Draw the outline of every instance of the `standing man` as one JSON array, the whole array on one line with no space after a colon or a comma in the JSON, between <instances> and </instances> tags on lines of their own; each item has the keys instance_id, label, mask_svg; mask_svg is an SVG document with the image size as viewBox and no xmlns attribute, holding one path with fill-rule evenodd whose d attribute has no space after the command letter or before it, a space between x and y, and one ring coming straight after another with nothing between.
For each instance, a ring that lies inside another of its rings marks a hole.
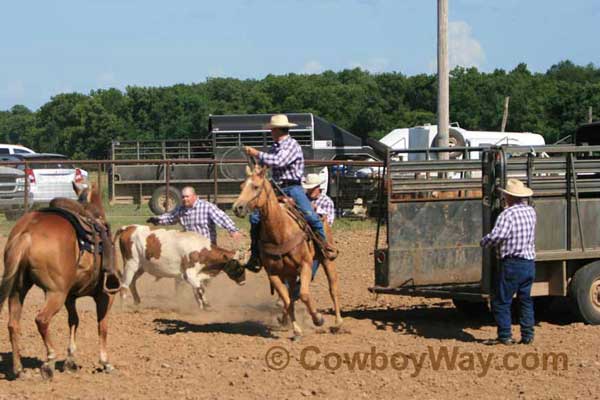
<instances>
[{"instance_id":1,"label":"standing man","mask_svg":"<svg viewBox=\"0 0 600 400\"><path fill-rule=\"evenodd\" d=\"M308 223L317 234L326 242L326 238L322 222L314 210L301 185L301 181L304 171L304 159L301 147L289 134L289 129L298 125L289 122L287 116L283 114L272 115L270 122L266 127L271 130L271 134L274 142L268 153L260 151L252 147L245 146L245 152L250 156L258 158L261 164L266 165L272 168L272 177L286 195L294 199L298 208L302 211ZM257 211L250 216L251 228L251 237L252 243L251 248L252 256L245 267L256 273L261 269L258 246L258 240L260 215ZM337 251L331 244L325 244L324 252L326 257L333 259L337 256Z\"/></svg>"},{"instance_id":2,"label":"standing man","mask_svg":"<svg viewBox=\"0 0 600 400\"><path fill-rule=\"evenodd\" d=\"M170 213L167 213L157 217L151 217L145 222L157 225L172 225L179 222L183 226L185 231L191 231L196 232L209 239L212 244L216 245L217 239L216 224L228 231L232 239L239 241L242 237L242 235L229 216L228 216L214 204L198 198L194 188L190 186L187 186L182 189L182 202L183 204ZM243 284L245 280L244 269L240 271L225 271L229 277L239 284Z\"/></svg>"},{"instance_id":3,"label":"standing man","mask_svg":"<svg viewBox=\"0 0 600 400\"><path fill-rule=\"evenodd\" d=\"M498 188L503 194L506 201L506 207L500 214L492 231L482 238L480 245L484 247L497 246L500 259L500 266L492 299L492 307L497 326L498 342L506 345L513 344L511 328L511 311L512 297L516 293L520 302L520 316L521 344L531 344L534 339L534 310L531 290L535 277L535 237L536 215L534 208L527 204L527 200L534 192L517 179L508 179L506 189Z\"/></svg>"}]
</instances>

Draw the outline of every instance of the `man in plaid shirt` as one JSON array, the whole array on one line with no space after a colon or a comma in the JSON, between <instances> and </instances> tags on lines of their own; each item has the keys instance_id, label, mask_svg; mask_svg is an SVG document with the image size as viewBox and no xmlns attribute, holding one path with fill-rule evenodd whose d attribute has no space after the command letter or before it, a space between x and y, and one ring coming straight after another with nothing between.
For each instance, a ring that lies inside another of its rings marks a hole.
<instances>
[{"instance_id":1,"label":"man in plaid shirt","mask_svg":"<svg viewBox=\"0 0 600 400\"><path fill-rule=\"evenodd\" d=\"M511 309L512 299L516 292L519 299L521 309L520 316L521 344L529 344L533 342L534 334L534 311L531 290L535 277L535 237L536 215L535 209L526 203L526 199L532 195L533 191L525 186L519 179L509 179L506 185L506 189L499 189L504 195L508 207L502 211L498 217L492 232L483 237L480 244L484 247L498 246L498 254L500 258L500 267L496 282L495 292L492 298L492 308L498 328L498 342L505 344L512 344L511 319Z\"/></svg>"},{"instance_id":2,"label":"man in plaid shirt","mask_svg":"<svg viewBox=\"0 0 600 400\"><path fill-rule=\"evenodd\" d=\"M332 199L324 193L322 191L320 186L322 182L318 174L308 174L305 181L302 185L306 191L307 195L310 200L316 213L320 216L325 216L329 226L332 226L335 218L335 207Z\"/></svg>"},{"instance_id":3,"label":"man in plaid shirt","mask_svg":"<svg viewBox=\"0 0 600 400\"><path fill-rule=\"evenodd\" d=\"M260 151L251 147L245 147L246 154L258 158L261 164L271 167L273 179L288 197L293 198L297 206L301 210L311 228L325 240L325 234L322 221L314 211L312 206L301 185L301 181L304 171L304 159L302 150L298 142L289 135L289 129L298 125L289 122L287 116L283 114L272 115L270 122L267 126L270 130L274 142L268 153ZM252 255L246 267L257 273L261 267L259 258L258 241L260 215L257 211L250 215L252 244L251 249ZM326 255L333 259L337 252L331 244L327 244L325 249Z\"/></svg>"},{"instance_id":4,"label":"man in plaid shirt","mask_svg":"<svg viewBox=\"0 0 600 400\"><path fill-rule=\"evenodd\" d=\"M216 229L216 225L226 229L234 240L240 240L242 236L239 230L229 216L228 216L214 204L198 198L193 187L188 186L182 189L182 205L170 213L164 214L158 217L151 217L146 222L158 225L172 225L179 222L184 227L185 231L194 231L210 239L211 243L216 245L217 238Z\"/></svg>"}]
</instances>

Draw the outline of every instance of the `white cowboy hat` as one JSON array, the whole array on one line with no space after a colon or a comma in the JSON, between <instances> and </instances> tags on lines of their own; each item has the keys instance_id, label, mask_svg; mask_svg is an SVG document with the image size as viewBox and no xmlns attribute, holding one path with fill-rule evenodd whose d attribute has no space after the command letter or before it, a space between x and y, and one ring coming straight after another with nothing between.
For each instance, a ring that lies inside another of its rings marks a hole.
<instances>
[{"instance_id":1,"label":"white cowboy hat","mask_svg":"<svg viewBox=\"0 0 600 400\"><path fill-rule=\"evenodd\" d=\"M298 124L290 123L286 114L277 114L272 116L269 123L265 125L266 130L267 129L280 128L290 128L298 126L296 125Z\"/></svg>"},{"instance_id":2,"label":"white cowboy hat","mask_svg":"<svg viewBox=\"0 0 600 400\"><path fill-rule=\"evenodd\" d=\"M506 182L506 188L498 188L498 190L511 196L516 197L529 197L533 195L533 191L529 188L524 185L520 180L511 178Z\"/></svg>"},{"instance_id":3,"label":"white cowboy hat","mask_svg":"<svg viewBox=\"0 0 600 400\"><path fill-rule=\"evenodd\" d=\"M313 173L306 175L306 181L302 183L302 187L306 190L310 190L317 187L318 186L320 186L323 182L321 178L318 174L311 174Z\"/></svg>"},{"instance_id":4,"label":"white cowboy hat","mask_svg":"<svg viewBox=\"0 0 600 400\"><path fill-rule=\"evenodd\" d=\"M363 205L363 200L362 198L358 198L354 201L354 205Z\"/></svg>"}]
</instances>

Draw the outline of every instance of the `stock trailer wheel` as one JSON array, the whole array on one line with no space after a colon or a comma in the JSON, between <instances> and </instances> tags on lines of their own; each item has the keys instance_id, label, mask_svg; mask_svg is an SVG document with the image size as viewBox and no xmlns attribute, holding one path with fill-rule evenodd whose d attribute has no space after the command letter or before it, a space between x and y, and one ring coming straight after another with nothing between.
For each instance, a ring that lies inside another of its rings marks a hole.
<instances>
[{"instance_id":1,"label":"stock trailer wheel","mask_svg":"<svg viewBox=\"0 0 600 400\"><path fill-rule=\"evenodd\" d=\"M600 324L600 261L596 261L585 266L576 271L569 286L569 296L572 302L574 313L585 322L589 324L596 325Z\"/></svg>"},{"instance_id":2,"label":"stock trailer wheel","mask_svg":"<svg viewBox=\"0 0 600 400\"><path fill-rule=\"evenodd\" d=\"M178 207L182 204L182 199L181 192L176 188L172 186L169 186L169 191L167 196L167 190L166 186L161 186L156 189L153 193L150 201L149 206L152 212L156 215L160 215L172 211ZM168 197L168 208L164 206Z\"/></svg>"}]
</instances>

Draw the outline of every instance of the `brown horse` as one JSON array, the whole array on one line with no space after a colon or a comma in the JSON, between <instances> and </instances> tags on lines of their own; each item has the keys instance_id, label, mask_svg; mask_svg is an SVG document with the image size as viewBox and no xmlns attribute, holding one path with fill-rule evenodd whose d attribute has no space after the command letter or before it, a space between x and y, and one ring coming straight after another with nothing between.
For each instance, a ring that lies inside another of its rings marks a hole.
<instances>
[{"instance_id":1,"label":"brown horse","mask_svg":"<svg viewBox=\"0 0 600 400\"><path fill-rule=\"evenodd\" d=\"M300 276L300 298L306 306L316 326L320 326L324 323L323 316L317 312L309 292L309 286L311 279L311 266L316 253L312 241L306 239L304 232L290 213L278 203L277 197L269 181L265 177L266 169L256 165L254 171L247 167L247 179L242 185L242 191L233 206L234 212L238 217L242 217L254 210L259 210L261 217L259 240L260 253L261 261L267 272L270 282L277 292L283 303L285 312L291 321L294 332L294 339L298 339L302 333L301 329L295 319L294 304L290 297L289 292L284 282L289 282L291 292L295 289L297 277ZM327 259L317 252L317 256L326 273L336 318L335 324L330 330L335 331L341 327L343 320L341 316L338 298L338 277L334 261ZM273 256L274 249L279 249L281 256ZM331 240L331 230L326 227L326 233Z\"/></svg>"},{"instance_id":2,"label":"brown horse","mask_svg":"<svg viewBox=\"0 0 600 400\"><path fill-rule=\"evenodd\" d=\"M18 220L10 233L4 253L4 275L0 284L0 310L5 300L8 299L9 317L8 328L12 346L13 372L16 378L23 372L19 350L20 320L23 303L30 288L35 284L45 292L45 304L35 319L36 325L46 347L47 359L40 369L44 380L53 377L57 354L50 338L49 326L52 319L64 304L67 308L70 337L64 369L75 372L78 368L75 362L76 340L76 332L79 322L75 303L77 298L83 296L91 296L95 299L100 343L100 362L105 372L109 372L113 369L108 360L106 345L108 323L107 316L113 301L114 295L108 295L102 289L102 274L89 251L81 253L75 230L66 219L52 212L33 211L26 214ZM83 197L89 203L84 206L105 219L104 211L100 195L95 187L91 190L81 185L73 185L81 201Z\"/></svg>"}]
</instances>

